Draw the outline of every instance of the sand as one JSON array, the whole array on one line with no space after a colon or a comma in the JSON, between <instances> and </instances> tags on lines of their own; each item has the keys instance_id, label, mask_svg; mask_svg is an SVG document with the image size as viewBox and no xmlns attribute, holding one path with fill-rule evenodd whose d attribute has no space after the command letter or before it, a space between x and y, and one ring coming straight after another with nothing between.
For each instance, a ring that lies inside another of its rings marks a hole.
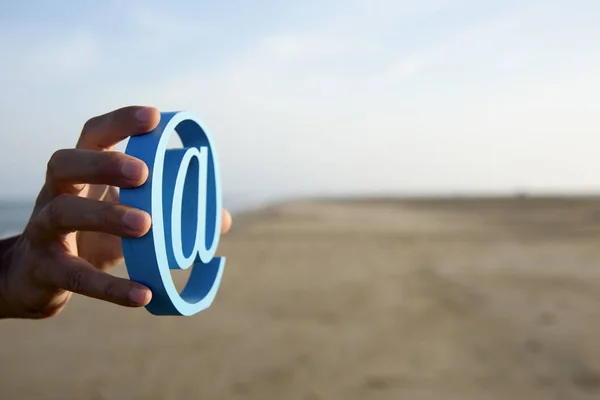
<instances>
[{"instance_id":1,"label":"sand","mask_svg":"<svg viewBox=\"0 0 600 400\"><path fill-rule=\"evenodd\" d=\"M600 399L600 199L532 199L500 199L308 201L288 202L236 218L233 232L223 239L218 254L228 256L222 287L212 308L191 318L154 317L142 309L128 309L77 296L59 317L43 321L0 321L0 399L261 399L344 399L462 399ZM115 274L126 275L122 266Z\"/></svg>"}]
</instances>

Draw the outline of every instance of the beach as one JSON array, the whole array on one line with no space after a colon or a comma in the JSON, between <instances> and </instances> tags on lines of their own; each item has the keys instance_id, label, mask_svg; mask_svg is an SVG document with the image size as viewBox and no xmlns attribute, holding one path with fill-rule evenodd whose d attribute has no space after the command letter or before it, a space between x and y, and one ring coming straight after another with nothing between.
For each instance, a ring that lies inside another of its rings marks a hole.
<instances>
[{"instance_id":1,"label":"beach","mask_svg":"<svg viewBox=\"0 0 600 400\"><path fill-rule=\"evenodd\" d=\"M440 199L344 199L287 201L235 217L232 231L222 239L217 254L228 257L222 283L212 307L192 317L155 317L143 309L128 309L76 295L60 316L42 321L0 320L1 360L0 399L91 399L254 399L258 400L379 399L459 400L480 399L594 399L600 397L600 346L597 339L600 328L600 198L458 198ZM175 273L179 288L183 287L188 271ZM126 277L123 265L113 273Z\"/></svg>"}]
</instances>

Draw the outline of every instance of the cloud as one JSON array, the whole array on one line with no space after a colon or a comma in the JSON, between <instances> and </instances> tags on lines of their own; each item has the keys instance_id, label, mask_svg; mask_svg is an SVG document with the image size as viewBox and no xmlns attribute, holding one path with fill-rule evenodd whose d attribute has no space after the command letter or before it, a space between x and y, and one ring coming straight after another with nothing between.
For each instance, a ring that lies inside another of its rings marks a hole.
<instances>
[{"instance_id":1,"label":"cloud","mask_svg":"<svg viewBox=\"0 0 600 400\"><path fill-rule=\"evenodd\" d=\"M544 63L557 57L537 39L546 33L536 33L536 27L547 28L557 18L556 9L540 13L538 8L508 8L502 15L473 19L471 24L452 30L414 51L400 54L393 42L377 36L358 37L347 33L314 26L304 31L274 33L256 41L216 67L164 78L127 90L139 99L151 99L161 106L197 109L214 130L223 156L227 184L250 193L259 181L264 190L287 191L408 190L449 189L453 187L506 188L523 183L550 185L557 183L536 166L528 167L530 160L557 162L562 152L584 150L564 135L576 128L579 136L585 135L591 105L596 104L590 94L598 76L585 51L551 66ZM562 160L572 172L580 160ZM532 62L529 69L522 70L527 61ZM578 184L590 184L579 177ZM574 105L568 99L580 99ZM543 155L550 148L552 155Z\"/></svg>"},{"instance_id":2,"label":"cloud","mask_svg":"<svg viewBox=\"0 0 600 400\"><path fill-rule=\"evenodd\" d=\"M49 81L60 81L66 79L75 79L91 72L100 61L100 52L98 44L94 37L84 32L72 32L63 36L48 38L39 38L29 41L14 41L14 38L6 37L0 38L0 45L12 55L0 67L0 76L7 82L14 82L17 76L27 77L30 84L43 84Z\"/></svg>"},{"instance_id":3,"label":"cloud","mask_svg":"<svg viewBox=\"0 0 600 400\"><path fill-rule=\"evenodd\" d=\"M195 20L202 13L182 7L163 10L148 3L128 3L114 30L70 29L27 46L12 44L9 50L16 61L0 66L15 93L0 102L0 116L15 134L15 141L2 146L9 151L0 168L15 164L36 183L52 150L73 144L82 123L91 115L127 104L153 104L165 110L188 109L197 112L213 132L220 151L227 191L264 196L311 192L460 190L464 188L509 190L516 185L592 186L594 178L576 172L580 169L599 172L591 152L600 142L593 135L594 111L599 105L595 95L600 88L600 52L594 46L600 34L590 10L575 7L565 10L554 3L537 1L498 3L470 1L377 1L294 3L294 13L278 2L278 14L262 17L257 5L241 10L212 12L211 21ZM36 142L36 150L17 158L19 146ZM44 108L33 119L26 107ZM41 64L45 75L34 75ZM247 29L258 20L265 24Z\"/></svg>"},{"instance_id":4,"label":"cloud","mask_svg":"<svg viewBox=\"0 0 600 400\"><path fill-rule=\"evenodd\" d=\"M94 66L100 62L98 47L96 41L90 35L83 33L76 33L64 38L59 42L50 43L46 42L43 46L38 46L30 50L30 54L25 57L28 64L44 70L52 77L63 76L71 76L83 72L89 72Z\"/></svg>"}]
</instances>

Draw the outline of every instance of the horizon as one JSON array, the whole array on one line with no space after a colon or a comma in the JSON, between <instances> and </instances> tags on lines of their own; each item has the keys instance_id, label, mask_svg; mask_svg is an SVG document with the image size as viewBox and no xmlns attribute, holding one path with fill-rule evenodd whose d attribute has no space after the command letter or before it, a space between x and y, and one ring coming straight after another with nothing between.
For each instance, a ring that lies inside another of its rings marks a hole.
<instances>
[{"instance_id":1,"label":"horizon","mask_svg":"<svg viewBox=\"0 0 600 400\"><path fill-rule=\"evenodd\" d=\"M279 196L271 198L260 198L249 199L248 204L263 203L268 204L291 201L350 200L356 199L361 200L410 199L422 200L433 199L509 199L514 198L529 199L549 199L574 198L572 199L600 198L600 191L528 191L516 190L514 191L463 191L441 192L410 192L400 193L388 192L354 193L350 192L342 193L307 193L299 195L295 195ZM9 204L35 203L36 196L27 196L19 197L1 196L0 203ZM223 199L240 199L243 197L235 197L224 194ZM238 201L239 204L245 201Z\"/></svg>"}]
</instances>

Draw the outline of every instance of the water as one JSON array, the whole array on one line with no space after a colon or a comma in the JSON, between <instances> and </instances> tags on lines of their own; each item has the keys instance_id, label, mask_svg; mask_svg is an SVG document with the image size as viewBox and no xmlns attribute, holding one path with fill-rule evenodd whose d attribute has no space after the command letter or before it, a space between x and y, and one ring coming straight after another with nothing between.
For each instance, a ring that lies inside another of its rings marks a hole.
<instances>
[{"instance_id":1,"label":"water","mask_svg":"<svg viewBox=\"0 0 600 400\"><path fill-rule=\"evenodd\" d=\"M26 225L31 215L33 208L33 200L18 201L14 200L0 200L0 237L8 237L22 232ZM224 205L233 215L254 208L262 206L266 201L257 199L253 196L224 196Z\"/></svg>"},{"instance_id":2,"label":"water","mask_svg":"<svg viewBox=\"0 0 600 400\"><path fill-rule=\"evenodd\" d=\"M26 224L30 217L33 207L33 201L0 201L0 237L5 237L14 235L22 232Z\"/></svg>"}]
</instances>

